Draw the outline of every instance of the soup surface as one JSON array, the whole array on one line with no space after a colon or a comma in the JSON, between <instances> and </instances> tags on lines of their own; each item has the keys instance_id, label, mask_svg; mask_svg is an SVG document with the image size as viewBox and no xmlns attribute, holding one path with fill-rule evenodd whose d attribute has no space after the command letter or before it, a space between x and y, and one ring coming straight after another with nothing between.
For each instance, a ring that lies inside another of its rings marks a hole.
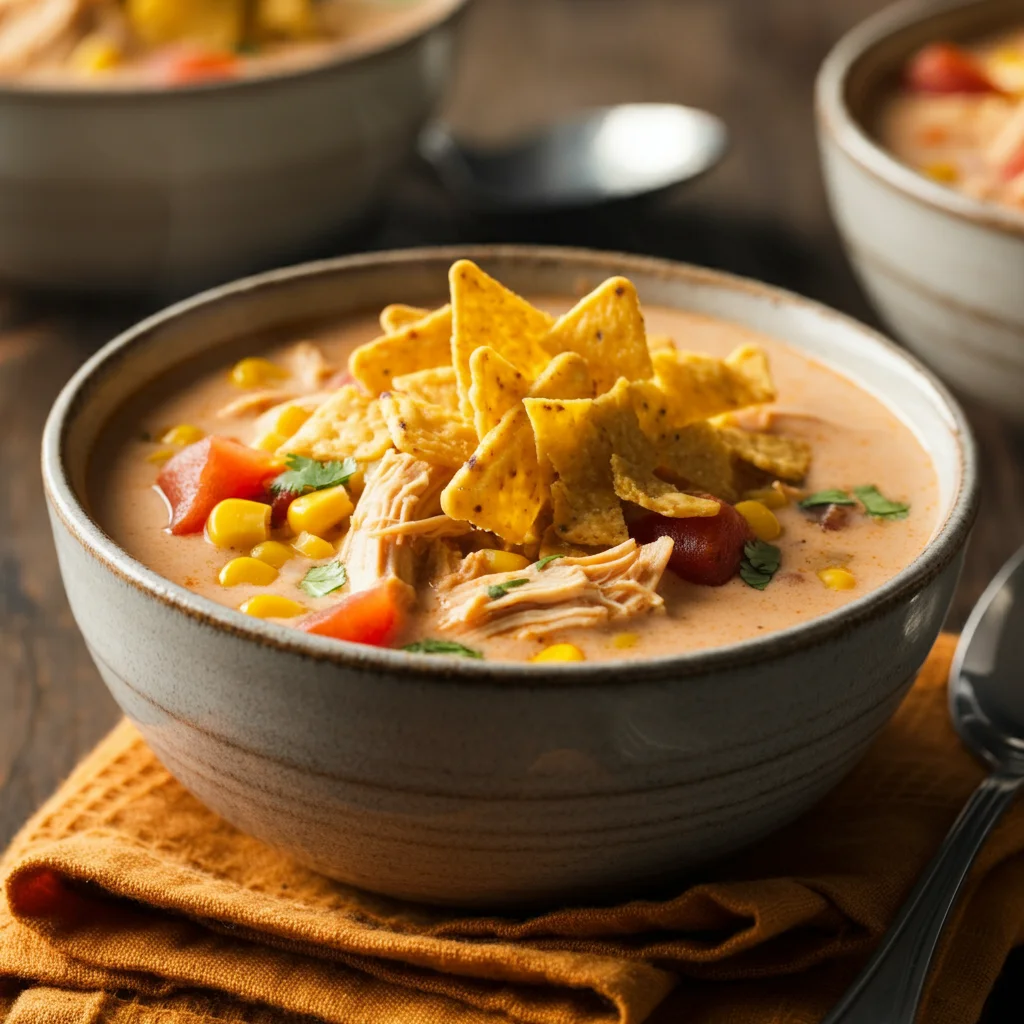
<instances>
[{"instance_id":1,"label":"soup surface","mask_svg":"<svg viewBox=\"0 0 1024 1024\"><path fill-rule=\"evenodd\" d=\"M193 368L142 395L109 424L93 463L90 491L95 515L114 541L155 572L219 603L324 635L440 654L519 660L636 659L718 646L780 630L838 608L889 580L922 551L936 527L939 498L931 459L908 427L873 395L787 345L733 324L677 310L639 306L627 280L613 279L574 308L566 297L536 298L530 307L464 260L452 269L507 306L477 323L487 343L472 350L467 389L458 382L475 309L452 286L456 315L391 306L382 316L387 335L371 316L357 317L206 373ZM230 469L210 470L222 437L260 465L245 467L246 485L232 489ZM532 315L547 339L539 371L522 347ZM611 341L606 366L586 347ZM501 333L519 315L514 335Z\"/></svg>"},{"instance_id":2,"label":"soup surface","mask_svg":"<svg viewBox=\"0 0 1024 1024\"><path fill-rule=\"evenodd\" d=\"M443 0L8 0L0 5L0 76L28 85L177 86L299 69L334 56L376 48L424 26L451 5Z\"/></svg>"},{"instance_id":3,"label":"soup surface","mask_svg":"<svg viewBox=\"0 0 1024 1024\"><path fill-rule=\"evenodd\" d=\"M968 49L937 42L918 53L907 66L904 86L884 109L879 129L882 142L900 160L937 181L973 197L1024 210L1024 29L1017 29Z\"/></svg>"}]
</instances>

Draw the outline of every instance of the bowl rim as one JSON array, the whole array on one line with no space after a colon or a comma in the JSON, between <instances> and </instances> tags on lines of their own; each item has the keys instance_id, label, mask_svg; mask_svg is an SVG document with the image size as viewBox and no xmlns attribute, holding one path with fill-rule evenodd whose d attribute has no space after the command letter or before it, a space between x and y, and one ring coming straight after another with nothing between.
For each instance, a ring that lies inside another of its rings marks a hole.
<instances>
[{"instance_id":1,"label":"bowl rim","mask_svg":"<svg viewBox=\"0 0 1024 1024\"><path fill-rule=\"evenodd\" d=\"M50 104L84 101L118 104L143 101L165 103L178 99L222 93L250 92L280 85L302 82L366 63L386 54L391 54L414 46L425 36L452 23L462 16L473 0L427 0L438 5L434 15L370 46L354 47L348 51L341 45L340 52L305 67L275 71L243 78L195 83L170 87L158 84L138 84L122 87L107 87L85 84L21 84L0 80L0 101Z\"/></svg>"},{"instance_id":2,"label":"bowl rim","mask_svg":"<svg viewBox=\"0 0 1024 1024\"><path fill-rule=\"evenodd\" d=\"M1024 239L1024 212L996 203L979 200L933 181L898 160L872 138L851 111L846 101L846 85L849 74L856 63L895 34L913 26L934 20L953 9L998 7L1007 0L902 0L859 23L839 39L827 55L819 71L815 86L816 117L821 132L833 140L843 153L884 185L928 208L1009 235Z\"/></svg>"},{"instance_id":3,"label":"bowl rim","mask_svg":"<svg viewBox=\"0 0 1024 1024\"><path fill-rule=\"evenodd\" d=\"M963 548L975 518L979 499L978 461L975 441L965 414L939 379L915 358L875 330L820 303L788 291L723 272L658 258L576 248L506 245L479 245L403 249L338 257L266 272L219 286L163 309L118 335L88 359L61 390L45 423L41 452L44 489L51 510L82 549L106 569L147 596L214 629L282 653L351 668L425 680L476 686L487 684L531 688L630 683L685 678L747 666L823 644L857 624L880 616L912 597L947 568ZM145 345L152 331L197 309L303 279L372 265L399 266L432 261L448 264L459 258L519 260L542 265L553 260L608 274L643 274L745 294L767 303L802 310L850 329L910 367L948 423L957 441L960 460L959 487L945 519L925 549L889 581L843 607L788 628L720 647L632 660L544 664L437 657L328 639L251 617L192 592L154 572L119 547L88 514L73 489L64 462L70 419L88 396L91 381L135 345Z\"/></svg>"}]
</instances>

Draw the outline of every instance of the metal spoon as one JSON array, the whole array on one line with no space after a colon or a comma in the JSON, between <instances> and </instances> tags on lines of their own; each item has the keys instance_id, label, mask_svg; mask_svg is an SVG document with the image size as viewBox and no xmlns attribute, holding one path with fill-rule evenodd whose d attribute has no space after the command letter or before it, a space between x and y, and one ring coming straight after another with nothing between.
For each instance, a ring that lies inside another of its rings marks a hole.
<instances>
[{"instance_id":1,"label":"metal spoon","mask_svg":"<svg viewBox=\"0 0 1024 1024\"><path fill-rule=\"evenodd\" d=\"M442 122L429 125L420 140L420 154L433 166L447 189L471 206L501 210L566 208L587 206L661 190L704 173L723 157L728 142L724 122L707 112L673 104L628 104L586 111L495 149L476 149L458 140Z\"/></svg>"},{"instance_id":2,"label":"metal spoon","mask_svg":"<svg viewBox=\"0 0 1024 1024\"><path fill-rule=\"evenodd\" d=\"M1024 781L1024 548L1005 565L986 590L967 623L954 657L949 680L949 705L954 724L965 744L991 767L992 772L973 793L873 959L823 1024L913 1024L936 944L976 854Z\"/></svg>"}]
</instances>

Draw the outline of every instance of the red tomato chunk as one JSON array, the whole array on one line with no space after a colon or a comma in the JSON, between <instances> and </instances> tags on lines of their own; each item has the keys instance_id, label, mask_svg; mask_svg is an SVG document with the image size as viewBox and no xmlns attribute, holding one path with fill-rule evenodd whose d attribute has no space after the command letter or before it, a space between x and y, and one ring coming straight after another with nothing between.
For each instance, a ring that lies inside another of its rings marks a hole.
<instances>
[{"instance_id":1,"label":"red tomato chunk","mask_svg":"<svg viewBox=\"0 0 1024 1024\"><path fill-rule=\"evenodd\" d=\"M913 91L939 94L1000 92L974 57L956 45L948 43L934 43L924 48L911 60L907 70L907 84Z\"/></svg>"},{"instance_id":2,"label":"red tomato chunk","mask_svg":"<svg viewBox=\"0 0 1024 1024\"><path fill-rule=\"evenodd\" d=\"M371 588L348 595L327 609L310 615L298 623L298 628L309 633L346 641L377 646L387 646L403 626L405 603L402 593L403 584L393 579L388 579Z\"/></svg>"},{"instance_id":3,"label":"red tomato chunk","mask_svg":"<svg viewBox=\"0 0 1024 1024\"><path fill-rule=\"evenodd\" d=\"M684 580L701 585L716 586L724 585L738 573L743 554L744 544L754 538L744 518L728 503L722 502L719 514L713 517L671 518L654 513L643 516L630 526L630 534L640 543L649 543L667 535L674 541L674 548L667 567Z\"/></svg>"},{"instance_id":4,"label":"red tomato chunk","mask_svg":"<svg viewBox=\"0 0 1024 1024\"><path fill-rule=\"evenodd\" d=\"M156 481L171 506L171 532L177 536L201 531L211 511L220 501L230 498L256 499L264 497L266 482L281 471L281 462L271 453L256 450L224 437L210 436L184 449L165 464Z\"/></svg>"}]
</instances>

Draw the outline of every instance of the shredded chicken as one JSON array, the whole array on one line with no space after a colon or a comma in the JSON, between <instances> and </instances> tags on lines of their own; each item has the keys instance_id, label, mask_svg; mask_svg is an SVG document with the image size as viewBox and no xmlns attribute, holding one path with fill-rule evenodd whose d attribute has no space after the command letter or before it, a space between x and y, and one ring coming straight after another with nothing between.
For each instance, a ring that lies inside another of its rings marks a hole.
<instances>
[{"instance_id":1,"label":"shredded chicken","mask_svg":"<svg viewBox=\"0 0 1024 1024\"><path fill-rule=\"evenodd\" d=\"M425 558L421 570L419 582L422 586L434 587L442 580L457 571L463 559L462 553L457 543L453 539L442 538L431 542L427 547Z\"/></svg>"},{"instance_id":2,"label":"shredded chicken","mask_svg":"<svg viewBox=\"0 0 1024 1024\"><path fill-rule=\"evenodd\" d=\"M469 523L452 519L446 515L442 514L421 519L399 523L379 529L374 533L374 537L415 537L422 540L432 540L465 536L475 529Z\"/></svg>"},{"instance_id":3,"label":"shredded chicken","mask_svg":"<svg viewBox=\"0 0 1024 1024\"><path fill-rule=\"evenodd\" d=\"M85 0L23 0L19 3L7 2L0 5L0 72L15 72L23 69L70 36L85 5Z\"/></svg>"},{"instance_id":4,"label":"shredded chicken","mask_svg":"<svg viewBox=\"0 0 1024 1024\"><path fill-rule=\"evenodd\" d=\"M272 407L284 404L295 398L295 393L284 389L275 388L249 392L233 400L222 407L217 411L216 416L223 419L245 416L263 412Z\"/></svg>"},{"instance_id":5,"label":"shredded chicken","mask_svg":"<svg viewBox=\"0 0 1024 1024\"><path fill-rule=\"evenodd\" d=\"M311 342L300 342L290 349L284 360L292 375L298 382L300 388L304 391L314 391L320 389L323 384L335 371L335 367L328 363L321 349Z\"/></svg>"},{"instance_id":6,"label":"shredded chicken","mask_svg":"<svg viewBox=\"0 0 1024 1024\"><path fill-rule=\"evenodd\" d=\"M546 564L541 570L534 566L520 572L471 576L484 562L470 554L458 571L442 580L437 587L440 609L439 628L450 631L474 631L483 637L510 636L519 639L537 639L562 630L593 627L609 620L628 618L663 608L664 602L656 591L674 547L671 540L665 537L641 547L632 539L598 554L565 558ZM528 582L509 588L500 596L490 597L489 588L524 578Z\"/></svg>"},{"instance_id":7,"label":"shredded chicken","mask_svg":"<svg viewBox=\"0 0 1024 1024\"><path fill-rule=\"evenodd\" d=\"M347 568L350 590L354 592L367 589L385 577L396 577L409 586L410 601L414 600L416 548L414 537L381 536L379 532L389 527L436 515L440 511L439 496L452 472L389 449L366 484L353 513L350 528L338 555Z\"/></svg>"}]
</instances>

